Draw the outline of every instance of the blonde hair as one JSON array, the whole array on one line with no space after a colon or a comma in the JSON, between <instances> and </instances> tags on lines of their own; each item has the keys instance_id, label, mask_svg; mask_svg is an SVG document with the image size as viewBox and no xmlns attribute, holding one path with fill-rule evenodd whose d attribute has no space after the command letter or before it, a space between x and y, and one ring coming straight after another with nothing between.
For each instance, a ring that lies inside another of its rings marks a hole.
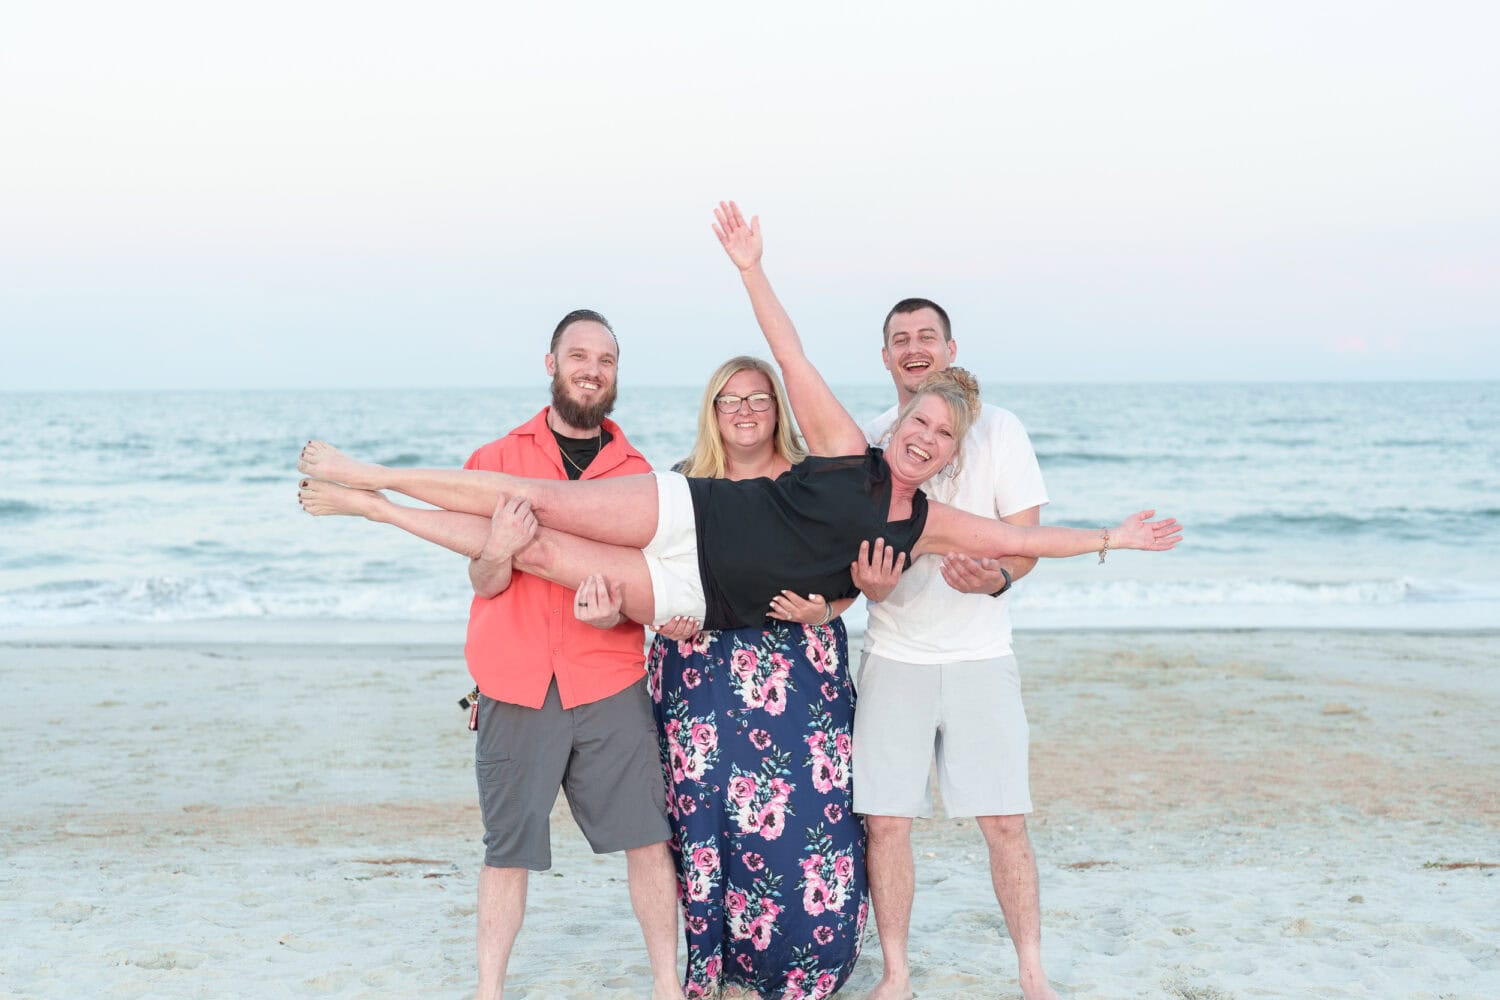
<instances>
[{"instance_id":1,"label":"blonde hair","mask_svg":"<svg viewBox=\"0 0 1500 1000\"><path fill-rule=\"evenodd\" d=\"M691 452L678 469L686 476L701 478L724 478L727 470L727 459L716 415L716 398L730 379L739 372L749 370L759 372L768 378L775 403L776 423L773 447L777 454L793 465L807 458L807 451L795 429L792 417L786 405L786 392L775 368L764 360L751 356L736 356L721 364L708 380L699 414L697 437Z\"/></svg>"},{"instance_id":2,"label":"blonde hair","mask_svg":"<svg viewBox=\"0 0 1500 1000\"><path fill-rule=\"evenodd\" d=\"M951 464L955 476L960 469L963 441L980 414L981 408L979 385L976 378L966 369L959 367L949 367L926 376L916 389L912 397L900 410L887 435L887 440L909 415L923 397L936 396L947 404L951 416L956 447Z\"/></svg>"}]
</instances>

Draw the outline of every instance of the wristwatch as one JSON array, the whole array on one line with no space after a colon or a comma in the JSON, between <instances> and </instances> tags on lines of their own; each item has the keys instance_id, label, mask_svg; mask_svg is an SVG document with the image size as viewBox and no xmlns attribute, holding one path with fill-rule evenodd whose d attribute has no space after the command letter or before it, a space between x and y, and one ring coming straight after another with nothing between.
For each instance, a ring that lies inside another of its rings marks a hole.
<instances>
[{"instance_id":1,"label":"wristwatch","mask_svg":"<svg viewBox=\"0 0 1500 1000\"><path fill-rule=\"evenodd\" d=\"M1000 571L1004 578L1004 585L996 591L990 594L991 597L998 597L1006 593L1011 587L1013 582L1010 574L1004 567L1000 567Z\"/></svg>"}]
</instances>

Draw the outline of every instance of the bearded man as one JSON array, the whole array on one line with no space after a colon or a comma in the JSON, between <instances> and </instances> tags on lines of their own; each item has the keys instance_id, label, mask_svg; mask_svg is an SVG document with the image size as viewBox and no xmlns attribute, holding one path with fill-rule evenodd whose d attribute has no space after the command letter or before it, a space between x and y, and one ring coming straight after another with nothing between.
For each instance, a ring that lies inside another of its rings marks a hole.
<instances>
[{"instance_id":1,"label":"bearded man","mask_svg":"<svg viewBox=\"0 0 1500 1000\"><path fill-rule=\"evenodd\" d=\"M602 619L581 605L584 595L512 569L512 556L535 536L537 522L524 501L501 498L485 548L469 565L474 594L464 655L479 691L476 771L485 833L477 915L478 999L500 999L508 960L524 915L528 873L550 868L549 814L561 785L577 822L596 854L625 851L630 897L647 946L655 1000L681 1000L676 974L677 910L675 874L667 843L670 832L664 812L665 790L650 702L645 687L642 627L617 616ZM591 310L574 310L556 325L544 365L552 380L552 402L528 422L475 452L464 467L543 478L578 480L650 472L649 464L608 417L615 400L619 344L604 316Z\"/></svg>"}]
</instances>

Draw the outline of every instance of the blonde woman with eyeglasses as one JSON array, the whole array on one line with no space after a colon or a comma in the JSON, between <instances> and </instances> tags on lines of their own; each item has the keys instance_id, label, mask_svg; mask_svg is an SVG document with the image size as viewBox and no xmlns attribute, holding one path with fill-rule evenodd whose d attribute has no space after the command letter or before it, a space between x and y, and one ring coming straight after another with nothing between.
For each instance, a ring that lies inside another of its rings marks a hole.
<instances>
[{"instance_id":1,"label":"blonde woman with eyeglasses","mask_svg":"<svg viewBox=\"0 0 1500 1000\"><path fill-rule=\"evenodd\" d=\"M739 986L761 997L782 997L796 984L809 995L827 996L842 985L857 959L868 908L862 824L853 812L850 776L854 693L848 670L847 635L840 616L853 598L782 591L769 602L763 622L700 632L698 621L679 618L665 624L652 646L646 664L668 783L668 803L688 947L684 989L688 997L715 996L723 986ZM772 365L741 355L721 364L706 385L693 451L675 470L687 476L729 480L776 479L807 457L785 402L785 391Z\"/></svg>"}]
</instances>

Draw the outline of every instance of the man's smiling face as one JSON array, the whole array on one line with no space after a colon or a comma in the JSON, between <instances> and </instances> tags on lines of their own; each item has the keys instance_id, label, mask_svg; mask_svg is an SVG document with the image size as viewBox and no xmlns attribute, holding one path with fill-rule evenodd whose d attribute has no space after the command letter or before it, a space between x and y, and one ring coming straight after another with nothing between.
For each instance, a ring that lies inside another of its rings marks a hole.
<instances>
[{"instance_id":1,"label":"man's smiling face","mask_svg":"<svg viewBox=\"0 0 1500 1000\"><path fill-rule=\"evenodd\" d=\"M593 430L612 409L616 398L617 350L615 338L605 326L590 319L572 322L561 334L555 352L546 357L547 370L552 377L553 408L566 423L579 430Z\"/></svg>"},{"instance_id":2,"label":"man's smiling face","mask_svg":"<svg viewBox=\"0 0 1500 1000\"><path fill-rule=\"evenodd\" d=\"M891 316L886 329L886 341L882 353L883 364L891 374L903 404L910 397L928 374L948 368L956 358L956 342L948 339L944 323L934 309L925 307L908 313L898 313Z\"/></svg>"}]
</instances>

